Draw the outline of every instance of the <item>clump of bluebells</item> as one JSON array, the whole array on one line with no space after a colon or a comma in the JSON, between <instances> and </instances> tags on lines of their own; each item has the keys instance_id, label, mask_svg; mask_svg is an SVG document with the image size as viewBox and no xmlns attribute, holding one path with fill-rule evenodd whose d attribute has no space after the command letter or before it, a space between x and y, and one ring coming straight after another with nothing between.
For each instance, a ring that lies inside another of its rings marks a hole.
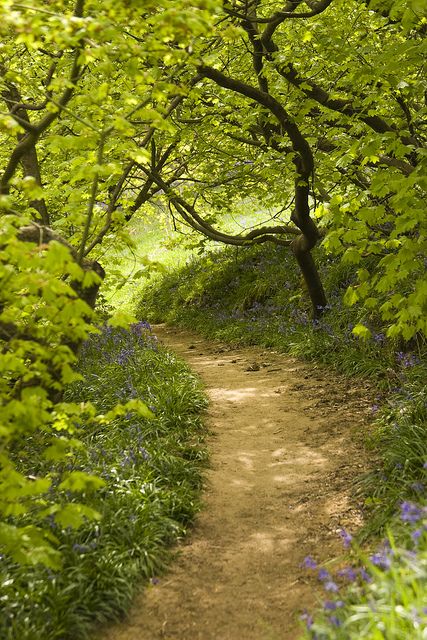
<instances>
[{"instance_id":1,"label":"clump of bluebells","mask_svg":"<svg viewBox=\"0 0 427 640\"><path fill-rule=\"evenodd\" d=\"M323 608L315 612L305 612L300 616L305 628L305 637L314 640L358 640L362 638L425 640L427 625L427 602L425 598L427 591L427 506L406 501L400 504L400 522L397 528L399 541L390 533L376 550L368 555L360 550L349 533L343 530L341 534L345 548L351 548L351 564L339 567L334 573L318 566L314 558L307 556L301 565L309 571L315 572L323 591Z\"/></svg>"},{"instance_id":2,"label":"clump of bluebells","mask_svg":"<svg viewBox=\"0 0 427 640\"><path fill-rule=\"evenodd\" d=\"M120 365L126 364L139 349L157 349L157 338L153 333L150 324L146 321L140 321L130 325L129 330L122 327L113 327L105 324L98 328L98 332L92 334L83 344L81 348L80 355L81 361L95 356L105 363L116 363Z\"/></svg>"},{"instance_id":3,"label":"clump of bluebells","mask_svg":"<svg viewBox=\"0 0 427 640\"><path fill-rule=\"evenodd\" d=\"M45 640L82 640L91 636L91 623L117 618L125 612L137 587L146 579L158 579L168 558L168 546L182 536L198 508L202 469L206 456L203 441L204 434L200 413L206 402L200 383L184 363L158 345L148 322L138 322L127 329L104 326L86 342L81 351L79 369L85 380L74 383L67 391L67 400L94 403L99 413L107 412L121 402L140 398L151 410L151 418L130 411L105 424L76 424L80 441L85 445L57 464L64 465L66 470L93 474L104 481L103 488L85 497L85 504L100 512L99 522L83 520L82 526L77 529L56 522L52 516L47 515L47 527L61 550L63 561L62 570L53 571L40 566L19 566L4 558L0 564L0 636L2 640L41 638ZM23 473L34 474L34 468L51 473L53 480L48 499L61 501L60 488L55 480L56 464L37 456L37 451L31 442L30 456L21 461ZM67 492L67 501L73 501L77 494Z\"/></svg>"}]
</instances>

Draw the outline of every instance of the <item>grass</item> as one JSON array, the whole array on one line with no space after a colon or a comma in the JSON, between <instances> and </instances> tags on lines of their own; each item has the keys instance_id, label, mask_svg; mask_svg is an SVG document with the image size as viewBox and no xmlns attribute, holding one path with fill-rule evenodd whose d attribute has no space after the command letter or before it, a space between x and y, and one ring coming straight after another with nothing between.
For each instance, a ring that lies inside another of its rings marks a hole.
<instances>
[{"instance_id":1,"label":"grass","mask_svg":"<svg viewBox=\"0 0 427 640\"><path fill-rule=\"evenodd\" d=\"M0 595L2 610L0 621L0 637L4 640L77 640L88 638L94 623L117 619L125 612L141 582L161 574L170 555L168 547L183 536L199 506L199 493L202 484L201 471L206 459L203 443L204 432L200 416L206 402L199 382L183 363L172 354L159 347L146 324L141 322L128 331L104 327L101 334L93 336L85 345L79 367L85 378L84 382L75 383L68 393L68 399L93 402L100 411L106 411L122 400L141 398L156 415L150 420L131 414L117 418L113 424L92 426L81 425L81 437L86 447L66 463L68 469L85 471L100 476L107 483L103 489L85 497L85 503L99 511L102 517L98 524L89 521L79 529L61 528L52 521L51 530L58 539L63 558L63 568L57 572L41 567L19 566L3 557L0 567ZM55 474L52 464L36 458L36 443L28 441L20 452L22 468L32 474L38 469ZM46 498L61 499L60 493L55 494Z\"/></svg>"},{"instance_id":2,"label":"grass","mask_svg":"<svg viewBox=\"0 0 427 640\"><path fill-rule=\"evenodd\" d=\"M153 207L144 222L135 217L128 229L128 241L107 243L98 257L102 264L108 264L107 276L102 289L104 300L107 305L126 310L129 306L129 292L133 291L140 283L151 279L153 274L164 273L164 269L184 266L192 253L192 236L176 235L171 227L169 219L163 210Z\"/></svg>"},{"instance_id":3,"label":"grass","mask_svg":"<svg viewBox=\"0 0 427 640\"><path fill-rule=\"evenodd\" d=\"M322 582L324 588L330 581L337 586L337 593L313 616L306 614L306 637L314 640L347 639L425 640L427 619L424 598L427 591L427 496L427 406L426 395L427 363L425 342L420 339L410 345L388 340L378 320L361 306L345 307L342 301L344 292L353 281L350 268L318 252L317 257L331 306L319 322L311 322L307 297L289 252L283 248L264 246L248 249L216 251L194 259L186 266L172 269L145 285L135 298L136 314L157 322L164 321L194 329L207 337L241 345L258 344L334 367L350 377L358 376L370 379L378 388L378 402L372 408L376 426L367 443L381 462L379 467L360 480L359 487L366 499L367 523L353 547L353 557L359 578L346 590L332 580ZM361 321L371 329L372 339L363 341L353 336L352 328ZM368 539L375 552L368 558L358 549L357 544ZM355 568L344 567L347 577Z\"/></svg>"}]
</instances>

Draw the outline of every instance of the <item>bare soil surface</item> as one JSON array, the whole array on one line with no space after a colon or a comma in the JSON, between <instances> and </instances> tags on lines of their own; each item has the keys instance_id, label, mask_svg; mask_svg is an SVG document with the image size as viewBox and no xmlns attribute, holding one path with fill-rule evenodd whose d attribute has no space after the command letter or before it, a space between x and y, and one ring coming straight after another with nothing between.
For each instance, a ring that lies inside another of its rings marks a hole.
<instances>
[{"instance_id":1,"label":"bare soil surface","mask_svg":"<svg viewBox=\"0 0 427 640\"><path fill-rule=\"evenodd\" d=\"M138 596L127 620L112 627L102 634L103 640L295 640L301 636L300 612L314 606L323 596L316 577L300 565L308 554L326 564L342 553L341 527L354 533L363 521L360 505L352 495L353 481L365 471L367 455L358 437L368 426L371 415L372 393L367 385L355 384L327 369L260 348L230 348L184 331L162 326L154 327L160 341L184 358L203 380L210 400L207 418L211 463L206 475L204 506L169 572Z\"/></svg>"}]
</instances>

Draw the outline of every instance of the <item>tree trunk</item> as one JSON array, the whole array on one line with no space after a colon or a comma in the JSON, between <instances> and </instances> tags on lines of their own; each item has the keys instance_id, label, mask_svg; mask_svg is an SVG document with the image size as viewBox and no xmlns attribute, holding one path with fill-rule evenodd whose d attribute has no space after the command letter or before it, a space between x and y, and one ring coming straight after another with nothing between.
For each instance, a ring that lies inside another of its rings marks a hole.
<instances>
[{"instance_id":1,"label":"tree trunk","mask_svg":"<svg viewBox=\"0 0 427 640\"><path fill-rule=\"evenodd\" d=\"M291 219L300 230L301 234L291 244L291 248L301 270L311 300L314 319L320 318L327 304L327 300L317 267L313 258L311 251L316 245L319 239L319 232L315 223L310 216L308 176L304 172L301 161L298 158L295 163L297 168L297 177L295 183L295 206Z\"/></svg>"},{"instance_id":2,"label":"tree trunk","mask_svg":"<svg viewBox=\"0 0 427 640\"><path fill-rule=\"evenodd\" d=\"M305 236L299 236L291 245L292 251L299 266L305 282L312 306L313 319L318 319L322 314L327 304L327 300L323 285L316 265L310 249L304 248L305 240Z\"/></svg>"}]
</instances>

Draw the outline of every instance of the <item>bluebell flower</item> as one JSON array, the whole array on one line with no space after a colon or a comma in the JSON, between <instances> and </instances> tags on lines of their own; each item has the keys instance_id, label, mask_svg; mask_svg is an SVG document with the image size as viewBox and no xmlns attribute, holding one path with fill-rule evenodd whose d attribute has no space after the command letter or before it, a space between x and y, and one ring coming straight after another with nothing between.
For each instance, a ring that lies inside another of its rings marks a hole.
<instances>
[{"instance_id":1,"label":"bluebell flower","mask_svg":"<svg viewBox=\"0 0 427 640\"><path fill-rule=\"evenodd\" d=\"M388 555L383 551L382 552L378 552L370 556L370 560L373 564L379 568L384 570L388 570L389 569L391 565L391 561Z\"/></svg>"},{"instance_id":2,"label":"bluebell flower","mask_svg":"<svg viewBox=\"0 0 427 640\"><path fill-rule=\"evenodd\" d=\"M324 602L324 609L328 611L335 611L335 610L344 606L344 602L340 600L336 601L330 601L330 600Z\"/></svg>"},{"instance_id":3,"label":"bluebell flower","mask_svg":"<svg viewBox=\"0 0 427 640\"><path fill-rule=\"evenodd\" d=\"M373 338L375 342L380 344L384 342L386 338L385 335L386 334L379 332L381 333L375 333L373 336Z\"/></svg>"},{"instance_id":4,"label":"bluebell flower","mask_svg":"<svg viewBox=\"0 0 427 640\"><path fill-rule=\"evenodd\" d=\"M400 517L403 522L415 523L419 521L422 516L423 512L417 505L408 501L405 501L400 504L401 513Z\"/></svg>"},{"instance_id":5,"label":"bluebell flower","mask_svg":"<svg viewBox=\"0 0 427 640\"><path fill-rule=\"evenodd\" d=\"M368 583L372 581L372 577L365 568L364 569L363 567L359 569L359 575L362 580L363 581Z\"/></svg>"},{"instance_id":6,"label":"bluebell flower","mask_svg":"<svg viewBox=\"0 0 427 640\"><path fill-rule=\"evenodd\" d=\"M87 545L84 545L75 543L72 547L73 551L74 551L77 553L82 554L87 553L90 549L91 548Z\"/></svg>"},{"instance_id":7,"label":"bluebell flower","mask_svg":"<svg viewBox=\"0 0 427 640\"><path fill-rule=\"evenodd\" d=\"M343 541L343 544L345 548L349 548L351 545L353 539L352 535L343 528L340 531L340 535Z\"/></svg>"},{"instance_id":8,"label":"bluebell flower","mask_svg":"<svg viewBox=\"0 0 427 640\"><path fill-rule=\"evenodd\" d=\"M414 544L418 544L419 540L420 539L422 535L424 530L423 528L418 528L420 529L415 529L415 530L411 532L411 537L414 543Z\"/></svg>"},{"instance_id":9,"label":"bluebell flower","mask_svg":"<svg viewBox=\"0 0 427 640\"><path fill-rule=\"evenodd\" d=\"M306 556L301 564L304 568L308 568L313 569L317 568L317 562L310 556Z\"/></svg>"},{"instance_id":10,"label":"bluebell flower","mask_svg":"<svg viewBox=\"0 0 427 640\"><path fill-rule=\"evenodd\" d=\"M318 573L318 578L323 581L326 580L330 578L330 573L326 570L327 569L321 568Z\"/></svg>"},{"instance_id":11,"label":"bluebell flower","mask_svg":"<svg viewBox=\"0 0 427 640\"><path fill-rule=\"evenodd\" d=\"M304 620L308 631L313 625L314 621L312 616L306 611L300 616L300 618L303 622Z\"/></svg>"},{"instance_id":12,"label":"bluebell flower","mask_svg":"<svg viewBox=\"0 0 427 640\"><path fill-rule=\"evenodd\" d=\"M324 582L324 586L325 590L330 592L337 593L339 590L339 588L337 584L332 580L329 580Z\"/></svg>"},{"instance_id":13,"label":"bluebell flower","mask_svg":"<svg viewBox=\"0 0 427 640\"><path fill-rule=\"evenodd\" d=\"M142 447L141 446L138 450L139 454L143 457L144 460L149 460L150 458L150 456L146 449Z\"/></svg>"},{"instance_id":14,"label":"bluebell flower","mask_svg":"<svg viewBox=\"0 0 427 640\"><path fill-rule=\"evenodd\" d=\"M338 576L343 577L349 581L352 582L356 580L358 574L357 574L356 570L352 567L346 567L344 568L339 570L337 573Z\"/></svg>"}]
</instances>

